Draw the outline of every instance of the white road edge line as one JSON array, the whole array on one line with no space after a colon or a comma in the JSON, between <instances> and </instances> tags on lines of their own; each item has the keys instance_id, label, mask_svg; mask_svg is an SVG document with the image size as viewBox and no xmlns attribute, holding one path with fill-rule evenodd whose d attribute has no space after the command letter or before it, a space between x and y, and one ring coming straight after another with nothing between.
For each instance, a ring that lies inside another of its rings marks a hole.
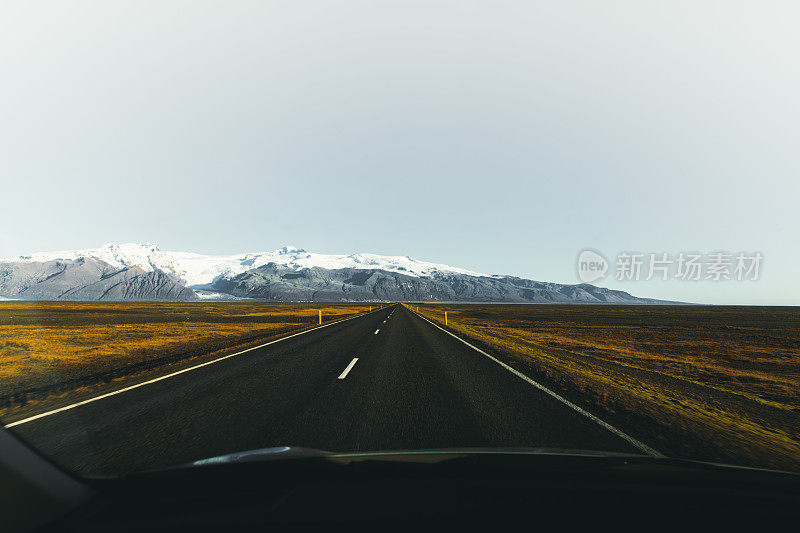
<instances>
[{"instance_id":1,"label":"white road edge line","mask_svg":"<svg viewBox=\"0 0 800 533\"><path fill-rule=\"evenodd\" d=\"M358 358L353 358L349 365L346 368L338 377L339 380L343 380L354 366L358 360Z\"/></svg>"},{"instance_id":2,"label":"white road edge line","mask_svg":"<svg viewBox=\"0 0 800 533\"><path fill-rule=\"evenodd\" d=\"M410 311L437 328L455 338L488 358L520 378L581 414L585 416L612 433L622 438L641 451L655 457L666 457L659 452L604 421L539 383L501 361L465 340L450 332L423 316L413 311Z\"/></svg>"},{"instance_id":3,"label":"white road edge line","mask_svg":"<svg viewBox=\"0 0 800 533\"><path fill-rule=\"evenodd\" d=\"M206 366L273 344L301 335L333 325L361 317L365 316L371 312L353 316L289 335L278 339L206 362L127 387L59 408L4 425L5 428L9 428L24 424L32 421L68 410L109 397L160 381Z\"/></svg>"}]
</instances>

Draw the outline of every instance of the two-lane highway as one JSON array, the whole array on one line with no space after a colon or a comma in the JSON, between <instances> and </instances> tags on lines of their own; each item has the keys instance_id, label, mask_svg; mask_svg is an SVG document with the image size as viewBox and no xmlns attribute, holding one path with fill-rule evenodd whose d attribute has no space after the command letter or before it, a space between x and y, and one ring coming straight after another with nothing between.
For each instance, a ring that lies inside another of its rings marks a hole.
<instances>
[{"instance_id":1,"label":"two-lane highway","mask_svg":"<svg viewBox=\"0 0 800 533\"><path fill-rule=\"evenodd\" d=\"M300 446L335 451L355 451L460 447L535 447L600 450L641 453L637 442L543 389L398 304L355 318L312 331L64 411L14 425L11 429L62 465L83 473L125 472L162 467L237 451L278 446Z\"/></svg>"}]
</instances>

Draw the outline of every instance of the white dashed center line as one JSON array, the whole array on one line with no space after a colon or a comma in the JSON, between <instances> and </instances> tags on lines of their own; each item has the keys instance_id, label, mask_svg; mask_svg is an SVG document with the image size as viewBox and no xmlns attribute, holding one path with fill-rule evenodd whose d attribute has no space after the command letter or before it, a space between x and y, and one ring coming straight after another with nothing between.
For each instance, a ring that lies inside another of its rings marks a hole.
<instances>
[{"instance_id":1,"label":"white dashed center line","mask_svg":"<svg viewBox=\"0 0 800 533\"><path fill-rule=\"evenodd\" d=\"M353 358L353 359L350 363L346 368L337 378L341 380L345 378L349 372L354 366L358 360L358 358Z\"/></svg>"},{"instance_id":2,"label":"white dashed center line","mask_svg":"<svg viewBox=\"0 0 800 533\"><path fill-rule=\"evenodd\" d=\"M379 333L379 329L376 329L375 333L373 334L377 335Z\"/></svg>"}]
</instances>

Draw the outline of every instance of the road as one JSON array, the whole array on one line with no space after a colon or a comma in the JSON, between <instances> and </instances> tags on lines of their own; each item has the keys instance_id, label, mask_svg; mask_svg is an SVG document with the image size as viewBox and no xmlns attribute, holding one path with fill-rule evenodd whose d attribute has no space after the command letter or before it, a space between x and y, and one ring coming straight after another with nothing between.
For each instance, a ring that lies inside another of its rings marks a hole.
<instances>
[{"instance_id":1,"label":"road","mask_svg":"<svg viewBox=\"0 0 800 533\"><path fill-rule=\"evenodd\" d=\"M243 450L290 445L334 451L359 451L459 447L537 447L642 453L632 439L566 403L400 305L395 305L309 332L67 410L15 425L12 430L62 465L83 473L127 472L161 467Z\"/></svg>"}]
</instances>

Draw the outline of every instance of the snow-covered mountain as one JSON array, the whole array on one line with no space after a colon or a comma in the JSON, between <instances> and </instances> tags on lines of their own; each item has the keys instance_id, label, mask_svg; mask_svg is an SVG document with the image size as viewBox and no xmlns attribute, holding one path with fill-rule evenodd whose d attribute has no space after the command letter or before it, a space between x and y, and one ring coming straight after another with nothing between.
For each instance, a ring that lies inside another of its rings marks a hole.
<instances>
[{"instance_id":1,"label":"snow-covered mountain","mask_svg":"<svg viewBox=\"0 0 800 533\"><path fill-rule=\"evenodd\" d=\"M277 250L224 256L165 251L150 243L136 243L116 244L110 243L94 249L34 253L4 260L0 262L27 262L70 261L82 258L99 260L119 269L137 266L147 271L161 270L191 287L198 288L209 287L219 279L235 276L270 263L293 270L300 270L317 267L330 270L347 268L354 269L376 269L415 277L432 278L453 274L490 277L488 275L446 265L422 261L406 256L387 256L372 254L355 254L345 255L312 253L293 246L285 246Z\"/></svg>"},{"instance_id":2,"label":"snow-covered mountain","mask_svg":"<svg viewBox=\"0 0 800 533\"><path fill-rule=\"evenodd\" d=\"M108 244L96 249L36 253L0 261L0 298L31 300L194 300L199 298L250 299L281 301L440 301L550 303L666 303L586 284L569 285L536 281L509 276L483 274L460 268L417 260L407 256L386 256L371 254L336 255L312 253L289 245L274 251L221 256L163 251L153 244Z\"/></svg>"}]
</instances>

